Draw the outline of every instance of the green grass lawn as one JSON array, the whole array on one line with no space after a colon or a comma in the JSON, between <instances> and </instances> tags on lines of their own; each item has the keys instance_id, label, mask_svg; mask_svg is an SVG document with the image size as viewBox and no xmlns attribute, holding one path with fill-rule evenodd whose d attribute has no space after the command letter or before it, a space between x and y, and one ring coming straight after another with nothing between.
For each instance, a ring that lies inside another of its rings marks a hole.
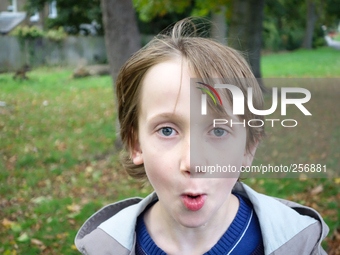
<instances>
[{"instance_id":1,"label":"green grass lawn","mask_svg":"<svg viewBox=\"0 0 340 255\"><path fill-rule=\"evenodd\" d=\"M327 47L323 47L316 50L306 50L302 49L291 52L282 53L263 56L261 60L262 69L262 73L263 77L340 77L340 51L332 48Z\"/></svg>"},{"instance_id":2,"label":"green grass lawn","mask_svg":"<svg viewBox=\"0 0 340 255\"><path fill-rule=\"evenodd\" d=\"M338 33L333 39L336 41L340 41L340 34Z\"/></svg>"},{"instance_id":3,"label":"green grass lawn","mask_svg":"<svg viewBox=\"0 0 340 255\"><path fill-rule=\"evenodd\" d=\"M90 77L79 79L71 79L71 71L63 68L38 68L28 74L30 80L14 81L11 74L0 74L0 101L5 102L7 106L0 106L0 254L79 254L73 244L75 234L85 220L103 205L132 196L145 196L151 191L151 187L144 187L127 176L118 162L118 154L113 148L115 137L115 108L110 77ZM340 226L340 179L309 179L305 178L291 179L257 179L251 178L244 181L255 189L266 194L288 199L313 207L319 211L331 228L325 247L332 245L331 235L334 229ZM265 56L262 60L263 73L265 77L339 77L339 68L340 52L325 47L314 51L303 51ZM263 159L267 162L289 162L290 153L296 153L280 137L285 131L279 129L277 135L270 135L256 154L255 165ZM331 150L325 145L321 148L327 152L326 158L333 156L333 168L339 164L339 127L334 126L331 135L334 139ZM303 154L302 160L309 163L311 159L326 160L315 154ZM324 191L314 194L313 190L319 185ZM302 139L299 133L289 139ZM281 155L278 151L278 143L281 149L287 153ZM311 127L307 133L315 136ZM329 135L322 135L321 138L329 139ZM317 111L317 106L311 106L313 111Z\"/></svg>"}]
</instances>

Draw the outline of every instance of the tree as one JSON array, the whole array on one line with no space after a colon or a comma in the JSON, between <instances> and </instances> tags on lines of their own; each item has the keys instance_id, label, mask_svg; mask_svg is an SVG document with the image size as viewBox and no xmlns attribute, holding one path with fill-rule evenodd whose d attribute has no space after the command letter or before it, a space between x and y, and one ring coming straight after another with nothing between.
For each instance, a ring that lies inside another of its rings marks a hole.
<instances>
[{"instance_id":1,"label":"tree","mask_svg":"<svg viewBox=\"0 0 340 255\"><path fill-rule=\"evenodd\" d=\"M134 0L136 8L140 15L141 19L149 20L158 15L163 15L170 11L177 11L181 13L188 7L193 6L192 15L195 16L206 16L211 15L212 19L217 22L217 25L209 34L222 43L226 43L222 40L226 37L226 22L225 17L231 13L229 37L228 44L235 48L248 53L248 60L256 77L261 79L260 64L260 52L262 45L262 23L264 7L264 0L218 0L214 1L208 0L197 0L193 1L185 0L180 1L158 0L150 1L142 0L140 1Z\"/></svg>"},{"instance_id":2,"label":"tree","mask_svg":"<svg viewBox=\"0 0 340 255\"><path fill-rule=\"evenodd\" d=\"M112 80L115 82L121 67L133 53L140 49L141 43L141 37L138 29L133 5L131 0L101 0L101 4L105 36L106 47L108 59L110 66ZM118 150L122 148L122 142L120 137L117 137L115 141L115 146ZM120 129L118 118L116 120L116 131Z\"/></svg>"},{"instance_id":3,"label":"tree","mask_svg":"<svg viewBox=\"0 0 340 255\"><path fill-rule=\"evenodd\" d=\"M94 21L99 24L96 28L98 34L103 34L102 25L102 15L100 7L100 0L83 1L73 0L57 0L57 6L58 14L56 18L46 20L46 24L43 26L49 28L64 27L65 31L70 34L78 34L80 30L80 24L90 24ZM42 11L46 4L51 2L54 0L28 0L26 4L26 9L29 15L31 15L37 11Z\"/></svg>"},{"instance_id":4,"label":"tree","mask_svg":"<svg viewBox=\"0 0 340 255\"><path fill-rule=\"evenodd\" d=\"M122 65L126 62L130 55L140 49L141 45L141 37L138 29L133 5L131 0L101 0L105 38L108 59L111 69L111 75L114 82Z\"/></svg>"},{"instance_id":5,"label":"tree","mask_svg":"<svg viewBox=\"0 0 340 255\"><path fill-rule=\"evenodd\" d=\"M265 6L264 12L263 31L263 44L267 49L276 50L294 50L301 47L303 40L304 36L305 24L305 18L304 16L306 12L305 0L278 0L276 1L266 1Z\"/></svg>"},{"instance_id":6,"label":"tree","mask_svg":"<svg viewBox=\"0 0 340 255\"><path fill-rule=\"evenodd\" d=\"M187 0L176 0L172 1L168 0L156 0L152 1L140 0L134 0L135 7L139 14L140 19L145 22L149 22L156 18L165 16L165 15L174 13L179 14L187 14L186 17L189 16L205 17L210 16L214 26L211 27L210 36L218 41L223 44L226 44L227 27L226 26L226 7L230 2L232 0L217 0L213 1L207 0L197 0L193 1Z\"/></svg>"},{"instance_id":7,"label":"tree","mask_svg":"<svg viewBox=\"0 0 340 255\"><path fill-rule=\"evenodd\" d=\"M306 22L306 26L304 39L302 45L302 47L308 49L312 49L313 33L314 33L315 23L317 19L316 10L316 5L315 1L311 0L308 0L306 1L307 5Z\"/></svg>"},{"instance_id":8,"label":"tree","mask_svg":"<svg viewBox=\"0 0 340 255\"><path fill-rule=\"evenodd\" d=\"M211 31L211 37L215 39L219 42L224 45L227 45L226 34L227 36L227 31L226 12L226 6L221 6L219 12L212 12L211 17L211 19L214 25L212 26Z\"/></svg>"},{"instance_id":9,"label":"tree","mask_svg":"<svg viewBox=\"0 0 340 255\"><path fill-rule=\"evenodd\" d=\"M340 21L340 0L326 0L325 13L326 13L325 17L323 17L327 25L329 25L338 26Z\"/></svg>"},{"instance_id":10,"label":"tree","mask_svg":"<svg viewBox=\"0 0 340 255\"><path fill-rule=\"evenodd\" d=\"M262 44L262 26L264 7L264 0L234 0L231 7L232 9L232 13L230 22L228 46L229 45L233 46L232 47L247 53L247 57L253 72L256 78L261 78L260 61L260 56Z\"/></svg>"}]
</instances>

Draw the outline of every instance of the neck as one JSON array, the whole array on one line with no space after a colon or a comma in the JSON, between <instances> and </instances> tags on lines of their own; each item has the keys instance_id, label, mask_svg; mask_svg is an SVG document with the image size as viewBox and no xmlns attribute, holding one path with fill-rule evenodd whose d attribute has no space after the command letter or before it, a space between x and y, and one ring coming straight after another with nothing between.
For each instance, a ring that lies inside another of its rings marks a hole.
<instances>
[{"instance_id":1,"label":"neck","mask_svg":"<svg viewBox=\"0 0 340 255\"><path fill-rule=\"evenodd\" d=\"M158 202L145 213L144 222L151 237L157 245L159 247L168 254L202 254L208 251L216 244L231 224L237 213L239 205L239 201L237 197L231 194L230 194L226 200L211 218L203 225L194 228L190 228L182 225L178 222L167 212L160 202Z\"/></svg>"}]
</instances>

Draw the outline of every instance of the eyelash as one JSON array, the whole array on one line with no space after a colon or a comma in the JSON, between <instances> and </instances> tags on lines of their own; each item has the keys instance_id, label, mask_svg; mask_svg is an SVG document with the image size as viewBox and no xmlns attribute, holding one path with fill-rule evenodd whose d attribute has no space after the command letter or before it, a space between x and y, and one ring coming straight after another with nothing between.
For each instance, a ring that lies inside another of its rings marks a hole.
<instances>
[{"instance_id":1,"label":"eyelash","mask_svg":"<svg viewBox=\"0 0 340 255\"><path fill-rule=\"evenodd\" d=\"M166 137L171 137L179 133L175 130L175 129L171 127L166 126L157 130L157 131L161 136ZM221 138L227 136L230 132L222 128L214 128L208 133L211 135L215 137L216 138ZM172 131L170 135L166 135L162 132L166 129L171 129L171 131ZM224 132L223 133L221 136L219 136L214 133L216 130L220 130Z\"/></svg>"},{"instance_id":2,"label":"eyelash","mask_svg":"<svg viewBox=\"0 0 340 255\"><path fill-rule=\"evenodd\" d=\"M162 127L156 131L162 136L165 137L170 137L176 134L178 134L178 133L175 129L171 127L165 126L166 127ZM161 132L165 129L171 129L172 131L170 135L168 136ZM175 134L172 133L176 132L175 133Z\"/></svg>"},{"instance_id":3,"label":"eyelash","mask_svg":"<svg viewBox=\"0 0 340 255\"><path fill-rule=\"evenodd\" d=\"M208 133L211 135L212 135L217 138L221 138L226 136L231 132L229 132L226 130L222 128L220 128L216 127L218 128L214 128ZM221 130L223 131L223 135L219 136L214 133L215 130Z\"/></svg>"}]
</instances>

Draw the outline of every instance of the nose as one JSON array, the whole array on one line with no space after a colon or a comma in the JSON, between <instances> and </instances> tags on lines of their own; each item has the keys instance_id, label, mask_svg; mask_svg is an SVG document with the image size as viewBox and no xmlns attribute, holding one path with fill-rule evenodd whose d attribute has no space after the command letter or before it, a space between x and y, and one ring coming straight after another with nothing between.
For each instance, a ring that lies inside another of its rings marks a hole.
<instances>
[{"instance_id":1,"label":"nose","mask_svg":"<svg viewBox=\"0 0 340 255\"><path fill-rule=\"evenodd\" d=\"M180 167L182 174L186 177L190 177L192 178L201 176L202 178L205 173L201 171L197 171L197 169L196 168L202 165L205 165L205 161L204 150L202 142L199 137L195 136L193 137L189 135L185 141L183 142L182 149L181 154L182 152L181 158L182 158Z\"/></svg>"},{"instance_id":2,"label":"nose","mask_svg":"<svg viewBox=\"0 0 340 255\"><path fill-rule=\"evenodd\" d=\"M182 173L185 177L190 177L190 136L188 136L183 143L182 150L182 157L181 164L180 168Z\"/></svg>"}]
</instances>

